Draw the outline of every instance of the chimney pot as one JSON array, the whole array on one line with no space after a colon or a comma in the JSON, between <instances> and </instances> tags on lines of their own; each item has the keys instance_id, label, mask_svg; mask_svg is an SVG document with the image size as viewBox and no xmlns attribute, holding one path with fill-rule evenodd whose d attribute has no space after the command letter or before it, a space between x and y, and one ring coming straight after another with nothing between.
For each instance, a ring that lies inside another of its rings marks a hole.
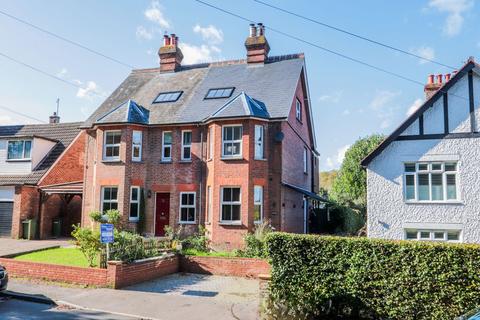
<instances>
[{"instance_id":1,"label":"chimney pot","mask_svg":"<svg viewBox=\"0 0 480 320\"><path fill-rule=\"evenodd\" d=\"M257 25L259 30L259 34L257 35L262 36L265 34L265 31L263 23L258 23Z\"/></svg>"},{"instance_id":2,"label":"chimney pot","mask_svg":"<svg viewBox=\"0 0 480 320\"><path fill-rule=\"evenodd\" d=\"M256 27L255 24L250 24L250 33L245 42L245 46L247 50L247 64L263 64L267 61L270 48L267 40L264 35L264 27L262 23L258 23Z\"/></svg>"},{"instance_id":3,"label":"chimney pot","mask_svg":"<svg viewBox=\"0 0 480 320\"><path fill-rule=\"evenodd\" d=\"M428 82L426 83L430 84L433 84L434 82L434 75L432 74L431 73L428 77Z\"/></svg>"},{"instance_id":4,"label":"chimney pot","mask_svg":"<svg viewBox=\"0 0 480 320\"><path fill-rule=\"evenodd\" d=\"M176 41L177 39L175 34L173 32L171 35L171 45L175 46L177 45Z\"/></svg>"},{"instance_id":5,"label":"chimney pot","mask_svg":"<svg viewBox=\"0 0 480 320\"><path fill-rule=\"evenodd\" d=\"M183 59L183 54L181 50L178 46L178 37L173 33L169 35L167 34L164 35L164 45L159 49L158 54L160 58L160 72L173 72L177 71L180 67Z\"/></svg>"},{"instance_id":6,"label":"chimney pot","mask_svg":"<svg viewBox=\"0 0 480 320\"><path fill-rule=\"evenodd\" d=\"M451 76L451 74L449 73L447 74L445 74L445 82L448 82L450 80Z\"/></svg>"},{"instance_id":7,"label":"chimney pot","mask_svg":"<svg viewBox=\"0 0 480 320\"><path fill-rule=\"evenodd\" d=\"M170 39L168 35L166 33L164 36L164 46L166 46L170 45Z\"/></svg>"},{"instance_id":8,"label":"chimney pot","mask_svg":"<svg viewBox=\"0 0 480 320\"><path fill-rule=\"evenodd\" d=\"M58 124L60 122L60 118L55 111L49 118L49 123L52 124Z\"/></svg>"},{"instance_id":9,"label":"chimney pot","mask_svg":"<svg viewBox=\"0 0 480 320\"><path fill-rule=\"evenodd\" d=\"M438 74L437 77L437 82L438 84L442 84L443 80L443 76L442 74Z\"/></svg>"},{"instance_id":10,"label":"chimney pot","mask_svg":"<svg viewBox=\"0 0 480 320\"><path fill-rule=\"evenodd\" d=\"M257 35L257 29L255 25L256 24L251 23L250 26L250 37L256 37Z\"/></svg>"}]
</instances>

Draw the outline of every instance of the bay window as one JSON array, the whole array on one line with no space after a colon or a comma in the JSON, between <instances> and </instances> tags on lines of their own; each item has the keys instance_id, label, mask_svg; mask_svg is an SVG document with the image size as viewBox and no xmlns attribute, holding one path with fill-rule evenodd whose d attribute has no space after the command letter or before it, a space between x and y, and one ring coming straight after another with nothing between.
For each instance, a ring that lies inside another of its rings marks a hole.
<instances>
[{"instance_id":1,"label":"bay window","mask_svg":"<svg viewBox=\"0 0 480 320\"><path fill-rule=\"evenodd\" d=\"M240 224L241 220L241 191L240 187L221 187L221 222L223 223Z\"/></svg>"},{"instance_id":2,"label":"bay window","mask_svg":"<svg viewBox=\"0 0 480 320\"><path fill-rule=\"evenodd\" d=\"M103 158L105 160L115 161L120 159L120 149L121 135L121 131L105 131L104 135L104 139Z\"/></svg>"},{"instance_id":3,"label":"bay window","mask_svg":"<svg viewBox=\"0 0 480 320\"><path fill-rule=\"evenodd\" d=\"M430 201L439 202L458 201L457 165L457 162L423 162L415 163L404 163L404 189L406 201Z\"/></svg>"},{"instance_id":4,"label":"bay window","mask_svg":"<svg viewBox=\"0 0 480 320\"><path fill-rule=\"evenodd\" d=\"M255 125L255 137L254 135L255 143L255 151L254 158L257 159L263 159L264 157L264 127L261 125Z\"/></svg>"},{"instance_id":5,"label":"bay window","mask_svg":"<svg viewBox=\"0 0 480 320\"><path fill-rule=\"evenodd\" d=\"M132 161L141 161L142 155L142 131L133 131L132 136Z\"/></svg>"},{"instance_id":6,"label":"bay window","mask_svg":"<svg viewBox=\"0 0 480 320\"><path fill-rule=\"evenodd\" d=\"M242 156L242 143L243 129L241 125L230 125L226 126L223 126L222 131L222 158L238 158Z\"/></svg>"},{"instance_id":7,"label":"bay window","mask_svg":"<svg viewBox=\"0 0 480 320\"><path fill-rule=\"evenodd\" d=\"M254 186L254 222L257 223L262 223L263 219L263 187L261 186Z\"/></svg>"},{"instance_id":8,"label":"bay window","mask_svg":"<svg viewBox=\"0 0 480 320\"><path fill-rule=\"evenodd\" d=\"M130 199L130 207L129 220L132 221L136 221L139 219L140 203L140 187L136 186L132 186L131 188Z\"/></svg>"}]
</instances>

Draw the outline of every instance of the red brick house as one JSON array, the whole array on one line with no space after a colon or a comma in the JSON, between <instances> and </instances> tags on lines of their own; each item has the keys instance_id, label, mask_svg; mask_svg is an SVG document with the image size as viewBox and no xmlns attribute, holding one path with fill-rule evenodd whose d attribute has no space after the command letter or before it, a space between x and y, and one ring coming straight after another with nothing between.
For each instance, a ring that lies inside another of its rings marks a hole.
<instances>
[{"instance_id":1,"label":"red brick house","mask_svg":"<svg viewBox=\"0 0 480 320\"><path fill-rule=\"evenodd\" d=\"M84 193L82 223L90 225L89 212L96 210L119 209L132 229L144 218L144 234L162 236L167 225L176 229L183 225L186 230L195 231L200 224L206 227L213 245L219 247L241 247L244 235L258 223L267 219L278 230L302 233L307 231L308 214L313 202L317 200L318 178L317 155L305 64L303 54L268 57L269 49L263 25L250 26L250 35L245 42L247 53L246 59L190 65L181 65L183 56L176 35L165 36L163 46L159 49L160 67L133 71L100 107L82 125L86 133Z\"/></svg>"},{"instance_id":2,"label":"red brick house","mask_svg":"<svg viewBox=\"0 0 480 320\"><path fill-rule=\"evenodd\" d=\"M60 236L69 236L72 224L81 223L81 197L83 190L83 185L85 134L79 127L81 123L59 123L59 117L55 115L50 118L50 124L7 126L0 126L0 237L20 238L22 234L22 221L26 219L34 219L37 224L36 238L44 239L52 237L52 227L54 219L61 219L62 228Z\"/></svg>"}]
</instances>

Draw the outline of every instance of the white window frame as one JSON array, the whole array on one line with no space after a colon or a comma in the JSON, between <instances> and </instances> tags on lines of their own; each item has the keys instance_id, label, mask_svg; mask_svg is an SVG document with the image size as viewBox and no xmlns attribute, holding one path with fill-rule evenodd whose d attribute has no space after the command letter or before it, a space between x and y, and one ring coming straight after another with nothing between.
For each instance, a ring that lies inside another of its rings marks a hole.
<instances>
[{"instance_id":1,"label":"white window frame","mask_svg":"<svg viewBox=\"0 0 480 320\"><path fill-rule=\"evenodd\" d=\"M132 133L132 161L136 162L140 162L142 159L142 155L143 135L143 131L138 130L134 130ZM139 153L138 157L136 157L134 156L135 152L135 148L138 148ZM139 134L139 142L135 142L135 135L138 134Z\"/></svg>"},{"instance_id":2,"label":"white window frame","mask_svg":"<svg viewBox=\"0 0 480 320\"><path fill-rule=\"evenodd\" d=\"M265 142L264 144L265 136L265 127L262 125L255 125L254 140L254 159L259 160L263 160L265 156Z\"/></svg>"},{"instance_id":3,"label":"white window frame","mask_svg":"<svg viewBox=\"0 0 480 320\"><path fill-rule=\"evenodd\" d=\"M129 217L129 221L139 221L140 213L140 200L141 194L140 196L141 188L138 186L131 186L130 191L130 196ZM136 217L132 217L131 206L132 203L136 203L137 205L137 215ZM135 200L132 198L134 189L138 190L137 191L137 195L138 199L136 200Z\"/></svg>"},{"instance_id":4,"label":"white window frame","mask_svg":"<svg viewBox=\"0 0 480 320\"><path fill-rule=\"evenodd\" d=\"M258 205L260 206L260 220L254 220L255 225L256 224L260 224L262 223L264 218L264 214L263 210L264 206L263 207L264 197L263 186L257 185L255 185L254 188L254 207ZM255 200L255 194L257 189L260 189L260 200L258 201Z\"/></svg>"},{"instance_id":5,"label":"white window frame","mask_svg":"<svg viewBox=\"0 0 480 320\"><path fill-rule=\"evenodd\" d=\"M303 152L303 171L306 175L308 172L308 150L305 146Z\"/></svg>"},{"instance_id":6,"label":"white window frame","mask_svg":"<svg viewBox=\"0 0 480 320\"><path fill-rule=\"evenodd\" d=\"M7 143L7 161L29 161L32 159L33 141L34 140L28 139L22 139L20 140L8 140ZM9 155L9 147L10 143L19 142L19 141L22 142L22 158L10 158ZM25 146L26 142L30 142L30 155L29 157L25 157Z\"/></svg>"},{"instance_id":7,"label":"white window frame","mask_svg":"<svg viewBox=\"0 0 480 320\"><path fill-rule=\"evenodd\" d=\"M102 186L101 189L101 201L100 205L101 207L100 209L102 214L106 213L105 212L103 209L104 207L104 203L117 203L117 209L115 210L119 210L119 204L118 199L119 187L117 186L113 186ZM117 190L117 196L116 200L105 200L104 197L104 192L106 188L116 188Z\"/></svg>"},{"instance_id":8,"label":"white window frame","mask_svg":"<svg viewBox=\"0 0 480 320\"><path fill-rule=\"evenodd\" d=\"M196 224L196 192L180 192L179 195L179 223L182 224ZM181 215L182 208L188 208L186 209L193 208L194 210L194 221L186 221L182 220L182 213ZM187 205L182 204L182 195L193 195L193 205L185 204Z\"/></svg>"},{"instance_id":9,"label":"white window frame","mask_svg":"<svg viewBox=\"0 0 480 320\"><path fill-rule=\"evenodd\" d=\"M181 147L181 160L184 161L191 161L192 159L192 146L193 134L191 130L182 130L181 135L182 142ZM184 136L186 133L190 133L191 141L190 139L190 144L185 144L184 141ZM188 148L190 149L188 158L184 157L184 152L186 148Z\"/></svg>"},{"instance_id":10,"label":"white window frame","mask_svg":"<svg viewBox=\"0 0 480 320\"><path fill-rule=\"evenodd\" d=\"M116 161L120 160L121 144L121 137L122 133L121 130L106 130L105 132L104 130L103 149L103 160L106 161ZM111 133L114 134L120 134L120 142L115 144L107 144L107 135ZM108 147L118 147L119 151L119 155L117 156L106 156L106 151Z\"/></svg>"},{"instance_id":11,"label":"white window frame","mask_svg":"<svg viewBox=\"0 0 480 320\"><path fill-rule=\"evenodd\" d=\"M171 162L172 160L172 155L173 137L173 132L171 131L163 131L162 134L162 161L165 162ZM168 134L166 133L170 133L172 141L167 146L165 143L165 134ZM169 148L170 150L170 157L165 157L165 149L166 149Z\"/></svg>"},{"instance_id":12,"label":"white window frame","mask_svg":"<svg viewBox=\"0 0 480 320\"><path fill-rule=\"evenodd\" d=\"M212 186L208 185L210 186L207 186L207 208L206 223L210 223L212 222L213 204L213 197Z\"/></svg>"},{"instance_id":13,"label":"white window frame","mask_svg":"<svg viewBox=\"0 0 480 320\"><path fill-rule=\"evenodd\" d=\"M208 158L209 160L213 159L214 149L214 128L212 125L209 129L209 133L208 137L209 141L209 150Z\"/></svg>"},{"instance_id":14,"label":"white window frame","mask_svg":"<svg viewBox=\"0 0 480 320\"><path fill-rule=\"evenodd\" d=\"M243 154L243 125L239 124L232 124L230 125L223 125L222 128L222 159L237 159L242 158ZM236 127L240 127L241 131L240 139L238 140L225 140L224 133L224 128L234 128ZM227 143L240 143L240 153L237 155L225 155L225 144Z\"/></svg>"},{"instance_id":15,"label":"white window frame","mask_svg":"<svg viewBox=\"0 0 480 320\"><path fill-rule=\"evenodd\" d=\"M416 241L429 241L440 242L459 243L463 241L462 238L463 233L462 230L454 229L450 230L442 229L417 229L408 228L404 229L404 238L405 240ZM458 233L458 240L448 240L448 234L449 232L453 232ZM418 233L416 239L408 239L407 236L407 232L414 232ZM441 239L435 239L435 233L443 233L443 238ZM429 234L429 238L423 238L421 237L421 233L425 233L428 232Z\"/></svg>"},{"instance_id":16,"label":"white window frame","mask_svg":"<svg viewBox=\"0 0 480 320\"><path fill-rule=\"evenodd\" d=\"M241 223L241 213L242 203L241 205L242 199L242 191L240 186L222 186L220 189L220 216L219 218L220 224L229 225L240 225ZM223 205L239 205L240 207L240 220L223 220ZM239 195L239 200L237 201L226 201L226 203L223 199L224 189L227 189L226 188L230 189L233 188L237 188L240 190Z\"/></svg>"},{"instance_id":17,"label":"white window frame","mask_svg":"<svg viewBox=\"0 0 480 320\"><path fill-rule=\"evenodd\" d=\"M459 161L438 161L424 162L406 161L402 163L404 172L403 175L403 185L404 199L405 203L457 203L461 202L459 172ZM432 174L442 174L443 200L432 200ZM429 200L419 200L419 181L418 174L428 174L429 178ZM447 199L447 175L455 175L455 183L456 199ZM415 191L414 189L415 199L407 199L407 176L414 176L414 183ZM405 172L405 164L415 164L415 172ZM456 171L445 171L445 164L456 164ZM441 169L437 170L432 169L432 164L441 164ZM423 166L427 164L427 169L420 170L420 166Z\"/></svg>"},{"instance_id":18,"label":"white window frame","mask_svg":"<svg viewBox=\"0 0 480 320\"><path fill-rule=\"evenodd\" d=\"M300 122L302 122L302 105L299 99L297 97L296 99L295 111L296 119Z\"/></svg>"}]
</instances>

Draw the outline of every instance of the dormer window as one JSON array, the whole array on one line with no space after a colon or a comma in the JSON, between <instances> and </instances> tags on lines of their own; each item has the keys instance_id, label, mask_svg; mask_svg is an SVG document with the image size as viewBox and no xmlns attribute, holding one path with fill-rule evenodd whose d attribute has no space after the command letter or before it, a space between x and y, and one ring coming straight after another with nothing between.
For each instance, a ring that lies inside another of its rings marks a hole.
<instances>
[{"instance_id":1,"label":"dormer window","mask_svg":"<svg viewBox=\"0 0 480 320\"><path fill-rule=\"evenodd\" d=\"M183 91L173 91L171 92L163 92L158 95L154 100L153 103L160 103L173 102L177 101L180 97L182 95Z\"/></svg>"},{"instance_id":2,"label":"dormer window","mask_svg":"<svg viewBox=\"0 0 480 320\"><path fill-rule=\"evenodd\" d=\"M30 140L16 140L14 141L9 141L8 144L8 152L7 159L10 160L30 160L31 158L31 151L32 141Z\"/></svg>"},{"instance_id":3,"label":"dormer window","mask_svg":"<svg viewBox=\"0 0 480 320\"><path fill-rule=\"evenodd\" d=\"M205 97L205 99L211 99L228 98L231 96L235 88L233 87L228 87L224 88L214 88L210 89Z\"/></svg>"}]
</instances>

